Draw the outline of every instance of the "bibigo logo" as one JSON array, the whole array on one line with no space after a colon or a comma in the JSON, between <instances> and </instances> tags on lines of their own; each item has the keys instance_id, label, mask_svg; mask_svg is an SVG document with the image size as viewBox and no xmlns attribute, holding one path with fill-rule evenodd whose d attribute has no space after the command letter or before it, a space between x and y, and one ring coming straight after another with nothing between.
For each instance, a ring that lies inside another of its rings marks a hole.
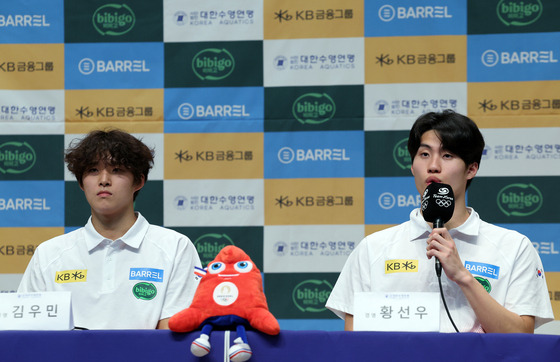
<instances>
[{"instance_id":1,"label":"bibigo logo","mask_svg":"<svg viewBox=\"0 0 560 362\"><path fill-rule=\"evenodd\" d=\"M134 27L135 21L135 15L131 8L125 4L120 5L118 4L107 4L100 7L94 12L92 20L94 28L102 35L118 36L126 34Z\"/></svg>"},{"instance_id":2,"label":"bibigo logo","mask_svg":"<svg viewBox=\"0 0 560 362\"><path fill-rule=\"evenodd\" d=\"M233 71L235 67L235 60L231 53L225 49L221 49L209 48L210 49L205 49L199 52L193 57L192 64L192 68L197 77L203 80L220 80L228 77Z\"/></svg>"},{"instance_id":3,"label":"bibigo logo","mask_svg":"<svg viewBox=\"0 0 560 362\"><path fill-rule=\"evenodd\" d=\"M538 188L532 184L522 184L518 183L509 185L503 188L498 192L497 201L498 206L503 213L507 216L525 217L535 213L543 206L543 198L542 194Z\"/></svg>"},{"instance_id":4,"label":"bibigo logo","mask_svg":"<svg viewBox=\"0 0 560 362\"><path fill-rule=\"evenodd\" d=\"M336 111L336 105L332 98L328 94L322 93L307 93L296 99L292 107L292 113L295 119L302 124L320 124L328 121L333 118Z\"/></svg>"},{"instance_id":5,"label":"bibigo logo","mask_svg":"<svg viewBox=\"0 0 560 362\"><path fill-rule=\"evenodd\" d=\"M293 289L292 298L295 306L301 311L315 313L326 311L325 304L333 288L333 286L328 281L310 280L307 280L300 283Z\"/></svg>"},{"instance_id":6,"label":"bibigo logo","mask_svg":"<svg viewBox=\"0 0 560 362\"><path fill-rule=\"evenodd\" d=\"M0 145L0 172L4 174L21 174L30 170L34 165L36 161L36 154L33 148L26 142L16 142L12 141Z\"/></svg>"},{"instance_id":7,"label":"bibigo logo","mask_svg":"<svg viewBox=\"0 0 560 362\"><path fill-rule=\"evenodd\" d=\"M404 138L395 145L393 149L393 157L395 162L401 169L410 170L412 162L407 146L408 142L408 138Z\"/></svg>"},{"instance_id":8,"label":"bibigo logo","mask_svg":"<svg viewBox=\"0 0 560 362\"><path fill-rule=\"evenodd\" d=\"M150 300L154 299L157 294L157 289L154 284L146 282L142 282L135 284L132 291L134 296L138 299L145 300Z\"/></svg>"},{"instance_id":9,"label":"bibigo logo","mask_svg":"<svg viewBox=\"0 0 560 362\"><path fill-rule=\"evenodd\" d=\"M527 26L537 21L543 13L543 6L540 0L500 0L497 6L497 15L501 22L508 26Z\"/></svg>"}]
</instances>

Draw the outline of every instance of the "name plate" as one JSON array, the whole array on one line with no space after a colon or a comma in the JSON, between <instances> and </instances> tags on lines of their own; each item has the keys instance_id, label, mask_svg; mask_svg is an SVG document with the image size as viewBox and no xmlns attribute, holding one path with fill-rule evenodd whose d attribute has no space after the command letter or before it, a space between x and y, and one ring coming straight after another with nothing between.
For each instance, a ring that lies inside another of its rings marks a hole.
<instances>
[{"instance_id":1,"label":"name plate","mask_svg":"<svg viewBox=\"0 0 560 362\"><path fill-rule=\"evenodd\" d=\"M0 294L0 330L69 330L74 329L71 306L71 292L43 292L39 293L4 293Z\"/></svg>"},{"instance_id":2,"label":"name plate","mask_svg":"<svg viewBox=\"0 0 560 362\"><path fill-rule=\"evenodd\" d=\"M354 316L353 323L355 331L394 331L427 332L438 332L440 328L440 305L438 293L425 292L367 292L365 293L355 293L354 300Z\"/></svg>"}]
</instances>

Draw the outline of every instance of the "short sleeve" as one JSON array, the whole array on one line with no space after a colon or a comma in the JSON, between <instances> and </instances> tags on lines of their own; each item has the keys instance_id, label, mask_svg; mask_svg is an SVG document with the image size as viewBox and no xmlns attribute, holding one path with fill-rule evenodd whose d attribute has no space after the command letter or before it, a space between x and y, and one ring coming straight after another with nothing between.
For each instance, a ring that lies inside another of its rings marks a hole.
<instances>
[{"instance_id":1,"label":"short sleeve","mask_svg":"<svg viewBox=\"0 0 560 362\"><path fill-rule=\"evenodd\" d=\"M535 317L535 328L554 319L546 282L544 271L540 257L527 237L523 237L521 245L513 267L510 283L504 306L509 310L519 315L530 315Z\"/></svg>"},{"instance_id":2,"label":"short sleeve","mask_svg":"<svg viewBox=\"0 0 560 362\"><path fill-rule=\"evenodd\" d=\"M200 279L194 273L196 267L201 267L201 262L195 247L191 241L186 236L181 235L177 248L166 292L165 300L162 308L160 320L169 318L178 312L189 307L192 301Z\"/></svg>"},{"instance_id":3,"label":"short sleeve","mask_svg":"<svg viewBox=\"0 0 560 362\"><path fill-rule=\"evenodd\" d=\"M345 314L353 314L354 304L354 294L358 292L367 292L371 291L371 285L370 260L367 242L367 238L364 238L358 245L348 258L330 295L325 306L335 313L339 317L344 319Z\"/></svg>"},{"instance_id":4,"label":"short sleeve","mask_svg":"<svg viewBox=\"0 0 560 362\"><path fill-rule=\"evenodd\" d=\"M35 251L24 273L21 281L18 287L18 293L42 292L46 291L46 285L43 272L40 263L41 247L39 246Z\"/></svg>"}]
</instances>

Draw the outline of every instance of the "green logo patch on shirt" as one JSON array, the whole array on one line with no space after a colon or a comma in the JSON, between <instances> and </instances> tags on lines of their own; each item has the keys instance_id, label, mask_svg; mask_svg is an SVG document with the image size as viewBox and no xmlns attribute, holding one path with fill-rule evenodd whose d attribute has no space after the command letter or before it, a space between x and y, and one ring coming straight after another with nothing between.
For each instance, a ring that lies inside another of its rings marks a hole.
<instances>
[{"instance_id":1,"label":"green logo patch on shirt","mask_svg":"<svg viewBox=\"0 0 560 362\"><path fill-rule=\"evenodd\" d=\"M138 299L146 300L150 300L154 299L157 294L157 289L153 283L141 282L136 284L135 284L132 290L133 295Z\"/></svg>"}]
</instances>

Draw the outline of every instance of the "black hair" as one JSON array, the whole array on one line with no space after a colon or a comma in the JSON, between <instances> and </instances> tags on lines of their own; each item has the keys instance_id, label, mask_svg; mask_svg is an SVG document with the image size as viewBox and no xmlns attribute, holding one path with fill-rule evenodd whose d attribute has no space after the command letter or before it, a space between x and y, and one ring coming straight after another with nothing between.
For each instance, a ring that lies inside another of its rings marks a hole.
<instances>
[{"instance_id":1,"label":"black hair","mask_svg":"<svg viewBox=\"0 0 560 362\"><path fill-rule=\"evenodd\" d=\"M465 163L467 167L473 163L477 163L479 168L485 145L484 139L480 131L475 122L468 117L460 114L452 110L445 110L441 112L431 112L421 115L415 122L410 131L408 142L408 150L413 160L419 148L422 135L427 131L434 130L441 142L444 149L460 157ZM467 181L467 189L473 179Z\"/></svg>"},{"instance_id":2,"label":"black hair","mask_svg":"<svg viewBox=\"0 0 560 362\"><path fill-rule=\"evenodd\" d=\"M96 130L91 132L84 138L71 144L65 155L65 159L68 168L75 176L80 186L83 186L83 177L85 172L91 167L103 162L108 165L124 167L132 173L134 178L134 183L139 184L142 180L142 175L147 182L149 172L153 165L154 150L149 148L138 139L126 132L114 129L112 130ZM140 191L134 193L134 200Z\"/></svg>"}]
</instances>

